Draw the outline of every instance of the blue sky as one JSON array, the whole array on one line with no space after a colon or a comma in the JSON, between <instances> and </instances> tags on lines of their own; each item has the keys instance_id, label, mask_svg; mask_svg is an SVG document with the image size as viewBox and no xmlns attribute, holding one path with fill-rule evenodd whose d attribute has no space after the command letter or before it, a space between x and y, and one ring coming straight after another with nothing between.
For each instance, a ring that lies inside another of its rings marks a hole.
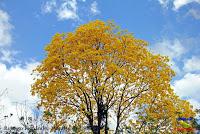
<instances>
[{"instance_id":1,"label":"blue sky","mask_svg":"<svg viewBox=\"0 0 200 134\"><path fill-rule=\"evenodd\" d=\"M53 3L53 0L43 0L31 1L21 0L20 2L9 0L1 0L0 8L9 15L10 19L9 22L13 27L11 31L12 41L12 50L19 52L15 56L15 60L19 60L24 62L30 59L34 59L39 61L43 58L44 54L43 49L44 45L48 43L53 35L57 32L64 32L73 31L75 27L94 19L100 19L105 21L109 20L113 20L124 29L128 29L131 33L132 31L136 37L143 39L147 41L151 44L153 44L160 40L164 38L170 39L179 38L199 38L199 28L200 23L199 19L194 18L189 11L194 8L197 10L200 8L200 5L194 2L183 6L176 10L175 10L173 5L171 5L172 3L165 5L160 4L160 2L156 0L141 0L135 1L131 0L127 0L123 2L119 1L120 0L114 2L112 1L103 0L99 1L87 0L85 2L81 0L76 0L75 9L74 13L76 17L71 16L67 17L59 18L58 13L56 13L65 1L63 0L59 0L55 1L56 7L52 6L51 11L45 11L45 8L47 8L48 3ZM91 10L91 5L96 3L97 13L93 13Z\"/></svg>"},{"instance_id":2,"label":"blue sky","mask_svg":"<svg viewBox=\"0 0 200 134\"><path fill-rule=\"evenodd\" d=\"M55 1L57 7L52 7L51 11L45 11L45 7L46 9L48 4L54 2L54 0L43 0L31 1L21 0L20 2L9 0L1 0L0 8L8 14L10 18L9 22L13 27L11 31L12 41L12 50L18 51L18 55L15 55L15 60L26 61L32 59L40 61L44 55L43 48L50 40L53 35L57 32L64 32L73 31L78 25L86 23L91 20L100 19L105 21L109 20L113 20L124 29L128 29L131 33L132 31L136 37L143 39L147 41L151 44L153 44L160 40L164 38L174 39L175 38L189 38L194 37L198 38L200 33L198 28L200 24L199 20L194 18L191 14L188 14L190 8L200 9L200 5L194 2L188 4L181 7L175 11L173 6L169 4L167 8L161 5L159 1L155 0L141 0L135 1L131 0L121 1L112 1L103 0L99 1L87 0L85 2L81 0L76 0L76 11L74 11L77 17L73 18L73 16L66 18L68 17L59 18L58 13L56 13L65 1L63 0L59 0ZM93 13L91 10L91 5L97 2L97 13Z\"/></svg>"},{"instance_id":3,"label":"blue sky","mask_svg":"<svg viewBox=\"0 0 200 134\"><path fill-rule=\"evenodd\" d=\"M106 21L108 20L112 20L123 29L126 29L134 34L135 37L148 41L150 50L155 53L160 53L169 56L171 60L170 63L172 67L177 73L176 77L172 80L172 85L179 96L190 101L196 108L200 108L200 98L198 94L200 93L200 0L116 0L27 0L14 1L12 0L0 0L0 84L2 89L8 88L8 92L3 101L0 99L0 103L4 105L9 104L7 111L14 111L13 101L19 101L28 100L32 102L34 98L30 96L29 92L32 81L31 70L45 57L44 46L49 43L53 35L58 32L58 33L73 31L78 26L93 20L98 19Z\"/></svg>"}]
</instances>

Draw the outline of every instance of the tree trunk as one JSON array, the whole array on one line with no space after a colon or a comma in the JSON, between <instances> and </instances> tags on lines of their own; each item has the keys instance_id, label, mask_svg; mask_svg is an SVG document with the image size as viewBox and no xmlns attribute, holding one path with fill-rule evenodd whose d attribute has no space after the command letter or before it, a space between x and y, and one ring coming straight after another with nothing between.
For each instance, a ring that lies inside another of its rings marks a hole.
<instances>
[{"instance_id":1,"label":"tree trunk","mask_svg":"<svg viewBox=\"0 0 200 134\"><path fill-rule=\"evenodd\" d=\"M96 134L100 134L101 126L101 115L102 117L101 113L100 109L101 109L99 105L98 111L97 115L98 113L98 125L97 129L98 133Z\"/></svg>"},{"instance_id":2,"label":"tree trunk","mask_svg":"<svg viewBox=\"0 0 200 134\"><path fill-rule=\"evenodd\" d=\"M120 118L118 114L117 119L117 125L115 130L115 134L118 134L119 130L119 124L120 124L119 120Z\"/></svg>"},{"instance_id":3,"label":"tree trunk","mask_svg":"<svg viewBox=\"0 0 200 134\"><path fill-rule=\"evenodd\" d=\"M105 128L105 134L108 134L108 129L109 131L108 124L108 109L106 107L106 115Z\"/></svg>"}]
</instances>

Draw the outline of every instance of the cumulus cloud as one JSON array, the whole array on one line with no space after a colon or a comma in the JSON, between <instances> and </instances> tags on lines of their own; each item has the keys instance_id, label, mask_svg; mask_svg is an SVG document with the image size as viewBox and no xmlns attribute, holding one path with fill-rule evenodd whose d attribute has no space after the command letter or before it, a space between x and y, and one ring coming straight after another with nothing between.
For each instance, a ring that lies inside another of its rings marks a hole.
<instances>
[{"instance_id":1,"label":"cumulus cloud","mask_svg":"<svg viewBox=\"0 0 200 134\"><path fill-rule=\"evenodd\" d=\"M56 0L50 0L52 1L47 1L42 8L42 11L45 13L51 13L56 6Z\"/></svg>"},{"instance_id":2,"label":"cumulus cloud","mask_svg":"<svg viewBox=\"0 0 200 134\"><path fill-rule=\"evenodd\" d=\"M14 26L10 23L10 17L6 11L0 10L0 62L4 62L11 63L13 61L13 57L16 53L16 51L14 51L9 48L12 43L12 37L11 30L12 30Z\"/></svg>"},{"instance_id":3,"label":"cumulus cloud","mask_svg":"<svg viewBox=\"0 0 200 134\"><path fill-rule=\"evenodd\" d=\"M0 49L0 62L12 63L14 60L13 56L18 53L17 52L17 51L12 50L8 49Z\"/></svg>"},{"instance_id":4,"label":"cumulus cloud","mask_svg":"<svg viewBox=\"0 0 200 134\"><path fill-rule=\"evenodd\" d=\"M187 59L184 63L184 71L188 72L199 71L200 71L200 57L194 56L190 59Z\"/></svg>"},{"instance_id":5,"label":"cumulus cloud","mask_svg":"<svg viewBox=\"0 0 200 134\"><path fill-rule=\"evenodd\" d=\"M12 57L11 51L3 49L1 49L0 52L0 61L11 63L13 58Z\"/></svg>"},{"instance_id":6,"label":"cumulus cloud","mask_svg":"<svg viewBox=\"0 0 200 134\"><path fill-rule=\"evenodd\" d=\"M164 39L154 44L152 48L153 52L159 54L166 56L169 56L170 60L169 64L171 65L173 70L178 74L180 74L180 69L175 61L176 60L180 60L185 53L187 52L185 47L184 47L179 39L170 40L166 39Z\"/></svg>"},{"instance_id":7,"label":"cumulus cloud","mask_svg":"<svg viewBox=\"0 0 200 134\"><path fill-rule=\"evenodd\" d=\"M187 100L191 103L189 104L192 104L194 109L199 109L200 107L200 102L197 101L193 99L191 99Z\"/></svg>"},{"instance_id":8,"label":"cumulus cloud","mask_svg":"<svg viewBox=\"0 0 200 134\"><path fill-rule=\"evenodd\" d=\"M169 65L171 65L172 69L175 71L176 75L181 75L181 73L182 75L181 70L175 61L173 59L169 61Z\"/></svg>"},{"instance_id":9,"label":"cumulus cloud","mask_svg":"<svg viewBox=\"0 0 200 134\"><path fill-rule=\"evenodd\" d=\"M194 9L190 9L187 14L198 20L200 20L200 10Z\"/></svg>"},{"instance_id":10,"label":"cumulus cloud","mask_svg":"<svg viewBox=\"0 0 200 134\"><path fill-rule=\"evenodd\" d=\"M98 8L98 4L95 0L94 3L93 1L91 5L91 9L90 9L92 14L94 14L95 15L100 13L99 9Z\"/></svg>"},{"instance_id":11,"label":"cumulus cloud","mask_svg":"<svg viewBox=\"0 0 200 134\"><path fill-rule=\"evenodd\" d=\"M97 1L92 1L90 4L88 1L88 5L90 6L84 6L87 5L82 3L86 3L86 0L48 0L43 4L42 9L42 11L44 14L55 13L59 21L60 20L68 20L81 21L82 15L86 15L82 17L87 17L87 14L97 15L100 14L100 10L98 9L98 5ZM79 6L81 5L82 7Z\"/></svg>"},{"instance_id":12,"label":"cumulus cloud","mask_svg":"<svg viewBox=\"0 0 200 134\"><path fill-rule=\"evenodd\" d=\"M167 7L171 0L158 0L161 5L166 8L167 8Z\"/></svg>"},{"instance_id":13,"label":"cumulus cloud","mask_svg":"<svg viewBox=\"0 0 200 134\"><path fill-rule=\"evenodd\" d=\"M174 81L173 86L175 90L176 94L183 98L189 98L191 101L191 99L197 103L199 103L200 101L199 95L200 89L200 74L195 74L189 73L185 74L183 78Z\"/></svg>"},{"instance_id":14,"label":"cumulus cloud","mask_svg":"<svg viewBox=\"0 0 200 134\"><path fill-rule=\"evenodd\" d=\"M177 10L184 6L189 4L192 3L200 3L200 0L158 0L160 4L164 7L168 7L171 3L173 6L174 10Z\"/></svg>"},{"instance_id":15,"label":"cumulus cloud","mask_svg":"<svg viewBox=\"0 0 200 134\"><path fill-rule=\"evenodd\" d=\"M32 101L33 98L31 98L30 90L30 86L33 81L33 79L31 75L32 70L40 63L34 62L33 63L29 63L27 64L23 67L19 65L11 66L9 69L5 64L1 63L0 64L0 84L2 89L8 89L8 93L7 97L8 97L14 101L21 101L28 100Z\"/></svg>"},{"instance_id":16,"label":"cumulus cloud","mask_svg":"<svg viewBox=\"0 0 200 134\"><path fill-rule=\"evenodd\" d=\"M24 66L19 65L11 66L9 69L5 64L1 63L0 64L0 79L1 91L5 89L7 89L7 91L5 95L0 97L0 104L2 110L4 110L0 112L0 116L2 117L5 115L10 115L10 113L13 113L13 116L8 118L6 121L6 124L7 122L9 126L13 126L15 125L19 126L21 124L18 122L18 118L16 112L16 103L14 102L22 102L26 101L30 103L34 103L37 99L36 97L32 97L30 92L31 84L32 82L33 84L33 77L31 74L32 70L40 63L37 62L30 62L32 63L28 63Z\"/></svg>"},{"instance_id":17,"label":"cumulus cloud","mask_svg":"<svg viewBox=\"0 0 200 134\"><path fill-rule=\"evenodd\" d=\"M181 43L180 40L176 39L172 40L163 39L162 41L158 42L154 45L154 48L153 48L156 53L160 53L160 54L168 56L172 59L176 58L180 58L185 52L186 54L186 50Z\"/></svg>"},{"instance_id":18,"label":"cumulus cloud","mask_svg":"<svg viewBox=\"0 0 200 134\"><path fill-rule=\"evenodd\" d=\"M75 0L65 0L61 5L57 11L57 16L59 20L72 19L78 19L77 10L77 1Z\"/></svg>"},{"instance_id":19,"label":"cumulus cloud","mask_svg":"<svg viewBox=\"0 0 200 134\"><path fill-rule=\"evenodd\" d=\"M42 5L42 12L44 13L48 13L55 12L57 15L58 20L69 20L67 19L77 20L79 17L77 13L78 9L77 2L76 0L61 0L63 1L59 0L60 1L53 0L49 0L51 1L47 1L44 5L43 7Z\"/></svg>"},{"instance_id":20,"label":"cumulus cloud","mask_svg":"<svg viewBox=\"0 0 200 134\"><path fill-rule=\"evenodd\" d=\"M2 10L0 10L0 47L10 46L8 45L10 45L12 41L11 30L13 27L10 23L10 18L7 12L6 12Z\"/></svg>"},{"instance_id":21,"label":"cumulus cloud","mask_svg":"<svg viewBox=\"0 0 200 134\"><path fill-rule=\"evenodd\" d=\"M197 2L195 3L200 3L200 0L175 0L173 1L174 9L177 10L182 7L190 3Z\"/></svg>"}]
</instances>

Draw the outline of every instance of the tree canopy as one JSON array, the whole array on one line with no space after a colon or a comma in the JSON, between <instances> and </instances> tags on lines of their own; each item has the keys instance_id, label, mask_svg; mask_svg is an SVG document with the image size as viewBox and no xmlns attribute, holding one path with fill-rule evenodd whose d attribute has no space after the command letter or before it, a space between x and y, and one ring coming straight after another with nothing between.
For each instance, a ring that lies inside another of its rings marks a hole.
<instances>
[{"instance_id":1,"label":"tree canopy","mask_svg":"<svg viewBox=\"0 0 200 134\"><path fill-rule=\"evenodd\" d=\"M36 80L32 87L31 91L33 95L37 94L41 100L38 105L44 107L44 119L48 121L53 125L52 130L56 130L64 128L79 133L91 132L95 134L106 133L119 133L122 131L129 131L141 133L148 132L174 132L176 127L180 125L176 118L181 117L192 117L195 115L190 104L186 101L182 100L176 95L171 87L170 82L175 73L168 64L168 57L152 53L147 49L148 44L147 42L136 38L129 32L122 30L113 23L96 20L80 26L74 32L64 33L56 33L51 42L45 47L47 53L46 57L38 67L34 70L37 75Z\"/></svg>"}]
</instances>

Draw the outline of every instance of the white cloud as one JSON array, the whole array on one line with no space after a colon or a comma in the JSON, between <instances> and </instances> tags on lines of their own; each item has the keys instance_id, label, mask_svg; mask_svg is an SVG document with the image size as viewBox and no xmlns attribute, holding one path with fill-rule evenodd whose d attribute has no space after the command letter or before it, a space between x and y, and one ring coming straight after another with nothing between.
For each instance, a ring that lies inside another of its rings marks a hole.
<instances>
[{"instance_id":1,"label":"white cloud","mask_svg":"<svg viewBox=\"0 0 200 134\"><path fill-rule=\"evenodd\" d=\"M5 11L1 10L0 11L0 47L10 46L8 45L10 45L12 41L11 30L13 27L10 23L9 20L10 19L9 16Z\"/></svg>"},{"instance_id":2,"label":"white cloud","mask_svg":"<svg viewBox=\"0 0 200 134\"><path fill-rule=\"evenodd\" d=\"M77 20L79 17L77 13L78 9L77 2L76 0L64 0L60 1L62 0L57 1L55 0L50 0L52 1L47 1L42 8L42 10L44 13L48 13L55 12L57 15L58 20L69 20L67 19Z\"/></svg>"},{"instance_id":3,"label":"white cloud","mask_svg":"<svg viewBox=\"0 0 200 134\"><path fill-rule=\"evenodd\" d=\"M0 10L0 62L4 62L11 63L13 61L13 57L16 53L17 52L12 50L8 47L12 44L12 39L11 30L13 29L13 25L11 24L10 23L10 17L7 12L6 12L2 10Z\"/></svg>"},{"instance_id":4,"label":"white cloud","mask_svg":"<svg viewBox=\"0 0 200 134\"><path fill-rule=\"evenodd\" d=\"M0 81L1 89L8 89L8 93L7 97L11 99L13 101L21 101L28 100L32 101L33 98L31 98L30 89L31 83L33 82L33 78L31 75L32 70L40 63L34 62L33 63L29 63L22 67L20 65L16 65L9 68L7 68L5 64L1 63L0 64Z\"/></svg>"},{"instance_id":5,"label":"white cloud","mask_svg":"<svg viewBox=\"0 0 200 134\"><path fill-rule=\"evenodd\" d=\"M9 50L5 50L3 48L0 52L1 53L0 60L6 62L11 63L12 59L12 56L10 51Z\"/></svg>"},{"instance_id":6,"label":"white cloud","mask_svg":"<svg viewBox=\"0 0 200 134\"><path fill-rule=\"evenodd\" d=\"M78 19L77 10L77 1L75 0L65 0L61 5L57 11L57 16L59 20L75 19Z\"/></svg>"},{"instance_id":7,"label":"white cloud","mask_svg":"<svg viewBox=\"0 0 200 134\"><path fill-rule=\"evenodd\" d=\"M82 17L87 17L87 13L88 14L91 14L96 15L100 13L100 10L98 9L98 5L97 1L93 1L89 6L84 6L86 4L84 4L83 3L83 7L80 8L81 10L81 12L79 11L79 7L81 4L82 3L87 1L85 0L47 0L42 7L42 12L46 14L53 13L55 13L59 21L60 20L70 20L81 21L81 17L79 16L86 15ZM90 9L87 9L88 8Z\"/></svg>"},{"instance_id":8,"label":"white cloud","mask_svg":"<svg viewBox=\"0 0 200 134\"><path fill-rule=\"evenodd\" d=\"M93 3L92 1L91 8L91 13L95 15L99 14L100 12L98 8L98 4L95 0Z\"/></svg>"},{"instance_id":9,"label":"white cloud","mask_svg":"<svg viewBox=\"0 0 200 134\"><path fill-rule=\"evenodd\" d=\"M176 39L172 40L163 39L162 41L155 44L153 49L155 49L153 50L157 53L161 53L160 54L168 56L172 59L179 58L185 53L186 53L186 50L181 43L180 40Z\"/></svg>"},{"instance_id":10,"label":"white cloud","mask_svg":"<svg viewBox=\"0 0 200 134\"><path fill-rule=\"evenodd\" d=\"M56 0L50 0L52 1L47 1L42 8L42 11L45 13L51 13L56 6Z\"/></svg>"},{"instance_id":11,"label":"white cloud","mask_svg":"<svg viewBox=\"0 0 200 134\"><path fill-rule=\"evenodd\" d=\"M159 54L166 56L169 56L170 60L169 64L170 64L172 68L176 73L176 74L180 75L181 71L176 62L174 61L176 60L180 60L182 58L183 54L187 53L186 52L186 48L182 45L180 40L178 39L171 40L165 39L161 40L163 41L158 42L155 44L154 44L152 48L154 53Z\"/></svg>"},{"instance_id":12,"label":"white cloud","mask_svg":"<svg viewBox=\"0 0 200 134\"><path fill-rule=\"evenodd\" d=\"M174 70L177 75L181 75L182 73L181 74L181 69L179 67L176 62L173 61L175 60L170 60L169 62L169 66L170 64L173 70Z\"/></svg>"},{"instance_id":13,"label":"white cloud","mask_svg":"<svg viewBox=\"0 0 200 134\"><path fill-rule=\"evenodd\" d=\"M188 4L193 2L200 3L200 0L175 0L173 1L174 9L177 10L182 7Z\"/></svg>"},{"instance_id":14,"label":"white cloud","mask_svg":"<svg viewBox=\"0 0 200 134\"><path fill-rule=\"evenodd\" d=\"M193 56L191 59L187 59L184 63L184 71L188 72L199 71L200 71L200 57Z\"/></svg>"},{"instance_id":15,"label":"white cloud","mask_svg":"<svg viewBox=\"0 0 200 134\"><path fill-rule=\"evenodd\" d=\"M197 101L193 99L190 99L187 101L191 102L189 103L193 105L193 109L199 109L200 107L200 102Z\"/></svg>"},{"instance_id":16,"label":"white cloud","mask_svg":"<svg viewBox=\"0 0 200 134\"><path fill-rule=\"evenodd\" d=\"M166 8L167 8L169 3L170 3L171 0L158 0L161 5Z\"/></svg>"},{"instance_id":17,"label":"white cloud","mask_svg":"<svg viewBox=\"0 0 200 134\"><path fill-rule=\"evenodd\" d=\"M0 63L0 83L1 87L0 91L6 89L7 89L6 95L5 93L3 97L0 97L0 107L1 111L0 114L0 118L1 118L5 115L10 115L10 113L14 113L12 117L8 117L5 122L7 123L8 126L20 126L20 124L18 120L16 105L15 101L16 102L22 102L26 101L30 103L34 103L37 99L36 97L32 97L30 92L31 84L33 81L33 76L31 76L31 74L32 70L40 63L34 62L30 62L32 63L28 63L23 67L19 65L16 65L9 68L4 64L2 63ZM4 123L4 122L0 122L0 123Z\"/></svg>"},{"instance_id":18,"label":"white cloud","mask_svg":"<svg viewBox=\"0 0 200 134\"><path fill-rule=\"evenodd\" d=\"M13 56L18 52L16 51L15 51L8 49L0 49L0 61L3 62L12 63L14 60Z\"/></svg>"},{"instance_id":19,"label":"white cloud","mask_svg":"<svg viewBox=\"0 0 200 134\"><path fill-rule=\"evenodd\" d=\"M182 57L187 51L187 50L183 45L179 39L170 40L168 39L164 39L158 42L153 45L152 49L154 53L159 54L166 56L169 56L170 60L169 64L176 73L177 75L181 75L182 74L181 70L175 61L181 61Z\"/></svg>"},{"instance_id":20,"label":"white cloud","mask_svg":"<svg viewBox=\"0 0 200 134\"><path fill-rule=\"evenodd\" d=\"M175 80L173 84L174 89L178 96L179 95L181 97L188 98L186 97L193 99L193 101L200 103L200 99L199 95L200 89L200 74L196 74L189 73L185 74L183 78L179 80Z\"/></svg>"},{"instance_id":21,"label":"white cloud","mask_svg":"<svg viewBox=\"0 0 200 134\"><path fill-rule=\"evenodd\" d=\"M200 10L194 9L190 9L187 14L192 16L194 18L198 20L200 20Z\"/></svg>"},{"instance_id":22,"label":"white cloud","mask_svg":"<svg viewBox=\"0 0 200 134\"><path fill-rule=\"evenodd\" d=\"M173 6L174 10L177 10L186 5L192 3L200 3L200 0L158 0L160 4L164 7L168 7L171 3Z\"/></svg>"}]
</instances>

